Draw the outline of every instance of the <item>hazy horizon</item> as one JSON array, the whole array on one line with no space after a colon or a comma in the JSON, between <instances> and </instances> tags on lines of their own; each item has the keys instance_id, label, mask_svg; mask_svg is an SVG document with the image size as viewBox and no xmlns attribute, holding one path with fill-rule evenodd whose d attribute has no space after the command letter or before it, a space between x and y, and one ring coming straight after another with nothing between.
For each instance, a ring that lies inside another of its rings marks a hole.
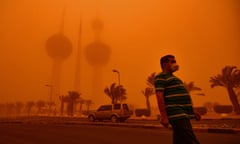
<instances>
[{"instance_id":1,"label":"hazy horizon","mask_svg":"<svg viewBox=\"0 0 240 144\"><path fill-rule=\"evenodd\" d=\"M98 89L103 90L107 86L109 87L113 82L118 83L118 75L111 70L116 68L120 73L121 83L126 89L128 98L126 102L136 105L138 107L145 107L145 98L141 91L146 87L146 79L152 73L161 71L159 63L160 57L166 54L174 54L181 69L175 74L186 82L194 81L194 85L201 88L205 96L192 95L193 101L196 106L201 106L207 102L217 102L221 104L230 104L227 92L223 87L219 87L211 88L209 83L210 77L220 74L222 69L227 65L233 65L240 68L240 59L239 55L240 51L240 1L236 0L209 0L196 1L186 0L182 1L172 0L168 1L152 0L68 0L69 1L61 0L27 0L23 1L19 0L2 0L0 3L0 46L2 50L0 55L1 59L0 63L2 67L0 73L1 86L0 91L0 103L7 102L47 100L49 99L49 88L44 85L51 84L52 76L53 61L48 55L46 48L46 41L52 36L59 33L61 29L62 14L65 2L65 10L63 30L62 33L72 42L72 51L69 57L63 61L61 66L60 95L66 95L69 90L75 90L74 86L76 66L76 60L79 36L80 16L82 21L81 42L80 92L82 97L86 99L97 99L96 104L109 103L112 101L103 92L97 96L93 91L93 84L94 79L98 78ZM92 27L92 22L97 17L103 22L104 26L98 38L110 48L109 60L105 64L100 67L92 67L87 61L85 53L86 46L97 40L95 33ZM156 106L155 95L150 98L151 106ZM55 96L55 100L59 99Z\"/></svg>"}]
</instances>

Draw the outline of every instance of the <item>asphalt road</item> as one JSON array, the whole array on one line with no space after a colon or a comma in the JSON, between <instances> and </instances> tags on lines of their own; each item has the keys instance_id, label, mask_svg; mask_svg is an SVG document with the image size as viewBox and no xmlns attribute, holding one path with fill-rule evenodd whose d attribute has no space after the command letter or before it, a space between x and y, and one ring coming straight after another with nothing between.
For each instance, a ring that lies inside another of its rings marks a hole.
<instances>
[{"instance_id":1,"label":"asphalt road","mask_svg":"<svg viewBox=\"0 0 240 144\"><path fill-rule=\"evenodd\" d=\"M86 118L72 117L57 117L39 116L33 116L31 117L19 117L1 118L0 116L0 123L15 122L40 122L55 123L70 122L79 123L84 122L88 122L88 119ZM232 119L228 118L230 119L204 119L200 121L198 121L192 120L192 124L195 126L207 127L218 128L240 128L240 119ZM143 119L129 119L125 122L123 123L128 124L149 124L160 125L160 124L159 120Z\"/></svg>"},{"instance_id":2,"label":"asphalt road","mask_svg":"<svg viewBox=\"0 0 240 144\"><path fill-rule=\"evenodd\" d=\"M154 143L158 142L164 144L172 144L172 131L165 129L156 129L134 128L122 127L100 126L89 125L67 124L54 124L48 123L44 124L38 123L23 123L17 124L12 123L8 124L0 124L0 144L80 144L78 143L87 144L135 144L139 144ZM199 133L197 132L196 134L202 144L240 144L240 134L233 134Z\"/></svg>"}]
</instances>

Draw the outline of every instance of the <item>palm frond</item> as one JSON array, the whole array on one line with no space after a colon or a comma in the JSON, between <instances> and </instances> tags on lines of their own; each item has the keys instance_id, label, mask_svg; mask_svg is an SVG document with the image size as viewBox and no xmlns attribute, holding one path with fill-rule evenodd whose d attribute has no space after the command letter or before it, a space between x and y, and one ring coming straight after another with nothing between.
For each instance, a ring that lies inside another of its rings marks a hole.
<instances>
[{"instance_id":1,"label":"palm frond","mask_svg":"<svg viewBox=\"0 0 240 144\"><path fill-rule=\"evenodd\" d=\"M147 87L143 90L142 91L143 95L147 98L154 94L154 89L149 87Z\"/></svg>"},{"instance_id":2,"label":"palm frond","mask_svg":"<svg viewBox=\"0 0 240 144\"><path fill-rule=\"evenodd\" d=\"M189 91L187 92L200 91L203 90L199 87L195 86L194 82L192 81L188 83L186 82L184 82L184 84L185 88Z\"/></svg>"},{"instance_id":3,"label":"palm frond","mask_svg":"<svg viewBox=\"0 0 240 144\"><path fill-rule=\"evenodd\" d=\"M153 72L147 79L147 85L150 87L154 87L154 82L156 74L156 72Z\"/></svg>"},{"instance_id":4,"label":"palm frond","mask_svg":"<svg viewBox=\"0 0 240 144\"><path fill-rule=\"evenodd\" d=\"M225 66L222 70L222 78L223 82L227 84L227 85L232 84L233 77L232 74L233 70L237 67L235 66Z\"/></svg>"},{"instance_id":5,"label":"palm frond","mask_svg":"<svg viewBox=\"0 0 240 144\"><path fill-rule=\"evenodd\" d=\"M236 87L240 86L240 70L235 66L226 66L222 69L222 73L217 75L213 77L210 77L210 81L208 81L212 84L211 85L212 88L216 86L231 87Z\"/></svg>"},{"instance_id":6,"label":"palm frond","mask_svg":"<svg viewBox=\"0 0 240 144\"><path fill-rule=\"evenodd\" d=\"M107 86L104 90L104 93L112 99L113 95L112 97L111 88L110 90Z\"/></svg>"},{"instance_id":7,"label":"palm frond","mask_svg":"<svg viewBox=\"0 0 240 144\"><path fill-rule=\"evenodd\" d=\"M226 87L226 85L223 79L223 76L220 74L216 75L218 76L210 77L210 81L208 81L212 84L211 85L212 88L216 86L221 86Z\"/></svg>"},{"instance_id":8,"label":"palm frond","mask_svg":"<svg viewBox=\"0 0 240 144\"><path fill-rule=\"evenodd\" d=\"M232 82L234 85L234 87L240 87L240 69L234 69L232 73Z\"/></svg>"},{"instance_id":9,"label":"palm frond","mask_svg":"<svg viewBox=\"0 0 240 144\"><path fill-rule=\"evenodd\" d=\"M126 93L127 95L126 90L123 85L116 85L116 83L112 83L109 88L107 86L104 90L104 93L108 96L109 96L112 101L112 102L116 103L115 102L127 99L126 95Z\"/></svg>"}]
</instances>

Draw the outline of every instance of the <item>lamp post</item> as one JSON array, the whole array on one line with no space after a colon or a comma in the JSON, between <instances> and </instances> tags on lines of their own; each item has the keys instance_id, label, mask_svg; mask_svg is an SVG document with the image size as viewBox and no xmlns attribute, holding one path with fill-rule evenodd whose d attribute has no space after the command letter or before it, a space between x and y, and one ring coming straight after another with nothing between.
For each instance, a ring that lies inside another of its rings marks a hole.
<instances>
[{"instance_id":1,"label":"lamp post","mask_svg":"<svg viewBox=\"0 0 240 144\"><path fill-rule=\"evenodd\" d=\"M120 85L120 72L118 70L114 69L112 71L117 73L118 75L118 85Z\"/></svg>"},{"instance_id":2,"label":"lamp post","mask_svg":"<svg viewBox=\"0 0 240 144\"><path fill-rule=\"evenodd\" d=\"M49 113L51 111L52 101L53 89L53 85L46 84L45 86L50 88L49 99Z\"/></svg>"},{"instance_id":3,"label":"lamp post","mask_svg":"<svg viewBox=\"0 0 240 144\"><path fill-rule=\"evenodd\" d=\"M114 69L112 71L118 74L118 84L120 87L120 72L118 70ZM122 102L122 97L120 95L120 105Z\"/></svg>"}]
</instances>

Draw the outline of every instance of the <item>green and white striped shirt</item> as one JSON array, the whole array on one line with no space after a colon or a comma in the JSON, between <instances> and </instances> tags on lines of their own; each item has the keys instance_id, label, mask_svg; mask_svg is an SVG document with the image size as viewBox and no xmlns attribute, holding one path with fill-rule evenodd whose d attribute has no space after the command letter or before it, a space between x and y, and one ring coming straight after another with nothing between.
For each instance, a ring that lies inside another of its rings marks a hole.
<instances>
[{"instance_id":1,"label":"green and white striped shirt","mask_svg":"<svg viewBox=\"0 0 240 144\"><path fill-rule=\"evenodd\" d=\"M172 74L170 73L160 73L155 77L155 81L154 83L156 92L159 91L163 91L164 93L164 98L165 102L166 110L168 117L169 121L173 121L178 119L187 118L194 118L194 114L191 100L190 96L188 92L184 86L183 82L178 78Z\"/></svg>"}]
</instances>

